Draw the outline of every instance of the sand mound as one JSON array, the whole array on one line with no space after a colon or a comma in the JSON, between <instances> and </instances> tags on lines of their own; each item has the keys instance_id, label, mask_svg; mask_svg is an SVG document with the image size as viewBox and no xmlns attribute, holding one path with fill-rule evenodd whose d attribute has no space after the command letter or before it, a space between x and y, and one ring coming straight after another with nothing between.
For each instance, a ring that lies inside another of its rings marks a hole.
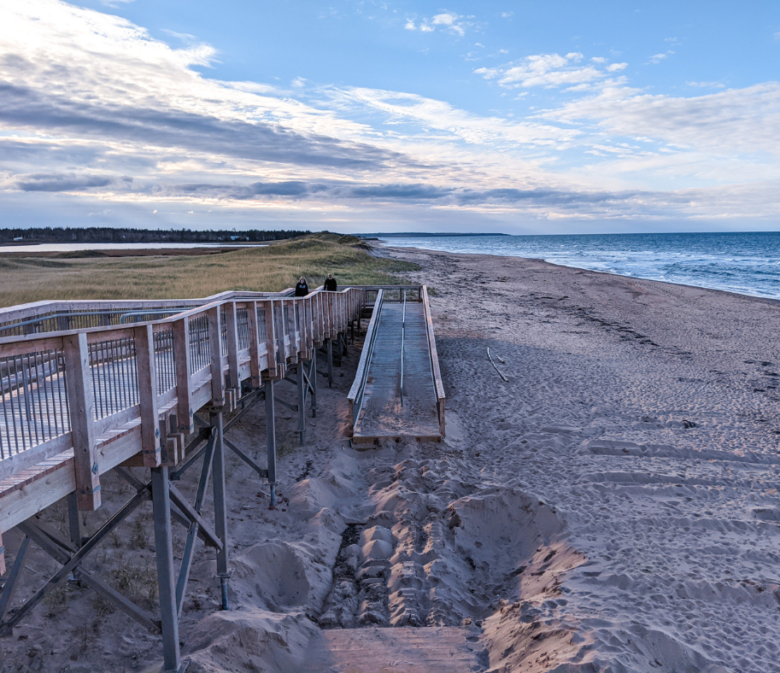
<instances>
[{"instance_id":1,"label":"sand mound","mask_svg":"<svg viewBox=\"0 0 780 673\"><path fill-rule=\"evenodd\" d=\"M273 614L263 610L247 608L235 611L215 613L204 619L191 636L195 652L190 658L189 673L283 673L298 668L309 640L316 634L317 630L313 623L302 614L291 615Z\"/></svg>"}]
</instances>

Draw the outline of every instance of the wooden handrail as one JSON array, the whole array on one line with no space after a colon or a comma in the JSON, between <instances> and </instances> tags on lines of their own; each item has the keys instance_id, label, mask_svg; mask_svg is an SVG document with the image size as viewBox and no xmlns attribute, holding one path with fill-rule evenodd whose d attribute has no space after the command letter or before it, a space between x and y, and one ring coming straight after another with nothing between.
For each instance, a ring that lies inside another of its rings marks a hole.
<instances>
[{"instance_id":1,"label":"wooden handrail","mask_svg":"<svg viewBox=\"0 0 780 673\"><path fill-rule=\"evenodd\" d=\"M383 300L383 291L381 288L378 292L371 319L367 330L363 348L353 384L348 395L348 401L354 427L357 421L362 404L363 392L365 387L369 366L369 361L374 347Z\"/></svg>"},{"instance_id":2,"label":"wooden handrail","mask_svg":"<svg viewBox=\"0 0 780 673\"><path fill-rule=\"evenodd\" d=\"M441 436L445 437L445 416L444 409L446 396L445 395L436 346L432 318L429 301L427 286L422 285L422 297L426 321L431 362L432 372L434 380L437 402L437 409L439 416L439 421Z\"/></svg>"}]
</instances>

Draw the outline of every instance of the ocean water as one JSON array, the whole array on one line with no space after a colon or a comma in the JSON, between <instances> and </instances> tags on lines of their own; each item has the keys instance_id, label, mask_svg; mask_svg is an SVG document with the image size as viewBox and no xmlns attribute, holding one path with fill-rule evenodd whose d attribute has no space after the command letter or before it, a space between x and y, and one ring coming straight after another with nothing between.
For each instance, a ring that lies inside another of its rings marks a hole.
<instances>
[{"instance_id":1,"label":"ocean water","mask_svg":"<svg viewBox=\"0 0 780 673\"><path fill-rule=\"evenodd\" d=\"M641 278L728 291L753 296L780 299L780 232L756 233L691 233L580 235L501 236L491 235L463 236L381 236L386 245L421 248L458 253L489 254L541 259L560 265Z\"/></svg>"}]
</instances>

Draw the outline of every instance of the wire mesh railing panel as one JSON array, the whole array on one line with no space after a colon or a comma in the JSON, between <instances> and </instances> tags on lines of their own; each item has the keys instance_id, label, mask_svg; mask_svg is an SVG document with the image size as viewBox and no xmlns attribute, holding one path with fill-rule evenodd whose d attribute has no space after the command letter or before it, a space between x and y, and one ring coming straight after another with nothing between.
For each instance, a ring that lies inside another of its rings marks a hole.
<instances>
[{"instance_id":1,"label":"wire mesh railing panel","mask_svg":"<svg viewBox=\"0 0 780 673\"><path fill-rule=\"evenodd\" d=\"M264 307L258 305L257 310L258 339L261 344L266 343L267 339L267 334L266 311Z\"/></svg>"},{"instance_id":2,"label":"wire mesh railing panel","mask_svg":"<svg viewBox=\"0 0 780 673\"><path fill-rule=\"evenodd\" d=\"M284 322L285 313L284 313L282 304L274 304L274 325L276 333L275 337L277 341L277 362L284 363L286 357L285 348L285 327Z\"/></svg>"},{"instance_id":3,"label":"wire mesh railing panel","mask_svg":"<svg viewBox=\"0 0 780 673\"><path fill-rule=\"evenodd\" d=\"M89 344L90 369L95 405L95 419L99 420L139 404L140 400L138 382L135 340L131 336Z\"/></svg>"},{"instance_id":4,"label":"wire mesh railing panel","mask_svg":"<svg viewBox=\"0 0 780 673\"><path fill-rule=\"evenodd\" d=\"M155 367L157 379L157 394L160 395L176 387L176 374L174 354L174 337L173 330L166 330L154 333L154 347Z\"/></svg>"},{"instance_id":5,"label":"wire mesh railing panel","mask_svg":"<svg viewBox=\"0 0 780 673\"><path fill-rule=\"evenodd\" d=\"M205 314L189 318L190 346L190 374L193 374L210 365L210 351L208 317Z\"/></svg>"},{"instance_id":6,"label":"wire mesh railing panel","mask_svg":"<svg viewBox=\"0 0 780 673\"><path fill-rule=\"evenodd\" d=\"M69 432L70 426L65 378L65 367L61 351L49 350L22 355L0 358L0 458L5 459Z\"/></svg>"},{"instance_id":7,"label":"wire mesh railing panel","mask_svg":"<svg viewBox=\"0 0 780 673\"><path fill-rule=\"evenodd\" d=\"M221 327L220 336L220 352L223 357L228 355L228 343L227 330L226 311L223 306L220 310L220 323Z\"/></svg>"},{"instance_id":8,"label":"wire mesh railing panel","mask_svg":"<svg viewBox=\"0 0 780 673\"><path fill-rule=\"evenodd\" d=\"M248 317L248 308L239 308L236 312L236 316L238 339L238 346L241 350L249 348L250 344Z\"/></svg>"},{"instance_id":9,"label":"wire mesh railing panel","mask_svg":"<svg viewBox=\"0 0 780 673\"><path fill-rule=\"evenodd\" d=\"M152 321L178 313L182 308L171 307L164 309L110 309L90 311L53 311L31 318L13 320L0 325L0 337L20 336L58 331L68 331L86 329L98 327Z\"/></svg>"}]
</instances>

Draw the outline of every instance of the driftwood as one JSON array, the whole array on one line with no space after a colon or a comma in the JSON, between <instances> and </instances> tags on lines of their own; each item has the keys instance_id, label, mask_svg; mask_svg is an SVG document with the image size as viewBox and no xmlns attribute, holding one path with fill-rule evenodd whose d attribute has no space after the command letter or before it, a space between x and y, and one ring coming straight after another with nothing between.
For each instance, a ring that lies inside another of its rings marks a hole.
<instances>
[{"instance_id":1,"label":"driftwood","mask_svg":"<svg viewBox=\"0 0 780 673\"><path fill-rule=\"evenodd\" d=\"M504 382L508 382L508 380L504 374L499 370L497 366L493 360L491 356L489 347L487 347L487 352L488 358L493 366Z\"/></svg>"}]
</instances>

